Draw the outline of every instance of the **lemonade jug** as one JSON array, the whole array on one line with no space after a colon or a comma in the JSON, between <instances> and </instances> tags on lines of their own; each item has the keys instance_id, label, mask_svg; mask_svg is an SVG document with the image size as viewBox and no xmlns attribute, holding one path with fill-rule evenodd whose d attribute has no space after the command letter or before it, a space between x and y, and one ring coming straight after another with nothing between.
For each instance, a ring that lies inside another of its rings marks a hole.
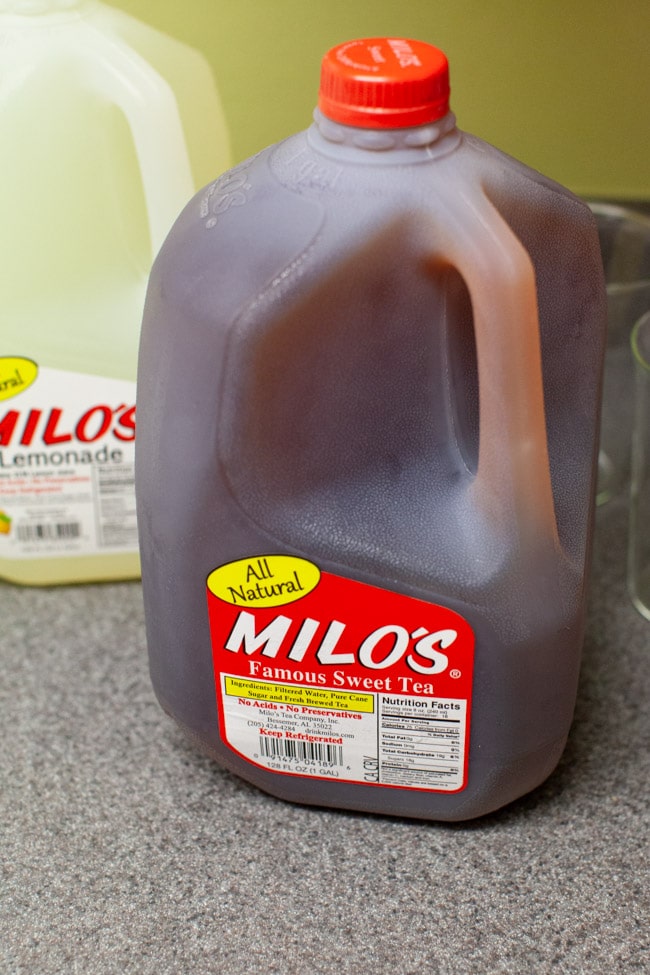
<instances>
[{"instance_id":1,"label":"lemonade jug","mask_svg":"<svg viewBox=\"0 0 650 975\"><path fill-rule=\"evenodd\" d=\"M139 574L134 488L135 380L142 308L150 264L176 216L200 184L229 165L228 139L220 102L207 64L197 52L97 0L0 0L0 167L2 299L0 314L0 577L20 583L45 584L134 577Z\"/></svg>"}]
</instances>

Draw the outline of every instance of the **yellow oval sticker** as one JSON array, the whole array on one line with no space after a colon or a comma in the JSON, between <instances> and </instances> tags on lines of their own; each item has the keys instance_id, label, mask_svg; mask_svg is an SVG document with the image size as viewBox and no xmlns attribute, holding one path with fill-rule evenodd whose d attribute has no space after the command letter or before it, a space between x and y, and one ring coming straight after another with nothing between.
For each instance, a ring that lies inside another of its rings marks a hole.
<instances>
[{"instance_id":1,"label":"yellow oval sticker","mask_svg":"<svg viewBox=\"0 0 650 975\"><path fill-rule=\"evenodd\" d=\"M305 559L284 555L267 555L234 561L216 569L208 576L207 585L210 592L221 600L236 606L256 608L281 606L296 601L309 593L317 586L320 579L320 571L317 566Z\"/></svg>"},{"instance_id":2,"label":"yellow oval sticker","mask_svg":"<svg viewBox=\"0 0 650 975\"><path fill-rule=\"evenodd\" d=\"M0 357L0 401L8 399L22 392L34 382L38 373L38 367L36 363L29 359L22 357Z\"/></svg>"}]
</instances>

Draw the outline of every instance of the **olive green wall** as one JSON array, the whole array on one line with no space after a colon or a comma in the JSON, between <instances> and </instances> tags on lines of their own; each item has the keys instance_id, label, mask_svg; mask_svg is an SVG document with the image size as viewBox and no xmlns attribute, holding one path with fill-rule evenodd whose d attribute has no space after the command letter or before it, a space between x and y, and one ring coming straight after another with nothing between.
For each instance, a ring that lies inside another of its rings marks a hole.
<instances>
[{"instance_id":1,"label":"olive green wall","mask_svg":"<svg viewBox=\"0 0 650 975\"><path fill-rule=\"evenodd\" d=\"M650 3L646 0L398 0L157 0L115 0L114 5L202 50L211 63L221 91L231 131L236 162L308 124L315 101L321 55L330 46L353 37L389 34L424 39L444 49L451 63L452 104L461 125L584 195L650 200Z\"/></svg>"}]
</instances>

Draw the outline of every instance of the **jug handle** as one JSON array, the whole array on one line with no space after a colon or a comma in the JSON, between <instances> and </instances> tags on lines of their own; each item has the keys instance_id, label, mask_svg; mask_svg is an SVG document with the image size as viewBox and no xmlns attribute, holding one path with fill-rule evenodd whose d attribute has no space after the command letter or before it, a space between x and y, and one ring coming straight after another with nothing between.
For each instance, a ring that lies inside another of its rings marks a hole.
<instances>
[{"instance_id":1,"label":"jug handle","mask_svg":"<svg viewBox=\"0 0 650 975\"><path fill-rule=\"evenodd\" d=\"M117 37L95 31L87 33L88 43L85 60L85 76L88 86L122 111L130 128L140 169L148 221L152 258L156 255L174 221L195 192L194 182L181 119L174 94L167 82L136 52Z\"/></svg>"},{"instance_id":2,"label":"jug handle","mask_svg":"<svg viewBox=\"0 0 650 975\"><path fill-rule=\"evenodd\" d=\"M514 518L519 528L520 544L559 546L557 527L551 481L545 416L541 346L535 273L529 254L501 215L484 195L463 202L474 210L474 220L467 221L467 213L452 215L446 230L436 227L437 234L443 232L437 259L456 268L464 280L469 292L473 313L479 385L479 439L477 472L471 488L476 499L491 519Z\"/></svg>"}]
</instances>

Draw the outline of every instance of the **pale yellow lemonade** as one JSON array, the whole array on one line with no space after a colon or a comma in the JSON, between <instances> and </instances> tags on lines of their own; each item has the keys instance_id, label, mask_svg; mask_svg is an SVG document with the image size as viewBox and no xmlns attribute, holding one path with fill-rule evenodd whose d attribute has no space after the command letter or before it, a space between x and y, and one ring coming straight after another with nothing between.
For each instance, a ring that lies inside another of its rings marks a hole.
<instances>
[{"instance_id":1,"label":"pale yellow lemonade","mask_svg":"<svg viewBox=\"0 0 650 975\"><path fill-rule=\"evenodd\" d=\"M0 309L0 577L23 584L48 584L138 577L139 571L133 478L136 365L142 310L150 265L174 219L196 189L229 165L229 144L223 113L208 65L199 53L114 9L93 0L0 0L0 41L3 47L3 88L0 94L0 165L2 301Z\"/></svg>"}]
</instances>

